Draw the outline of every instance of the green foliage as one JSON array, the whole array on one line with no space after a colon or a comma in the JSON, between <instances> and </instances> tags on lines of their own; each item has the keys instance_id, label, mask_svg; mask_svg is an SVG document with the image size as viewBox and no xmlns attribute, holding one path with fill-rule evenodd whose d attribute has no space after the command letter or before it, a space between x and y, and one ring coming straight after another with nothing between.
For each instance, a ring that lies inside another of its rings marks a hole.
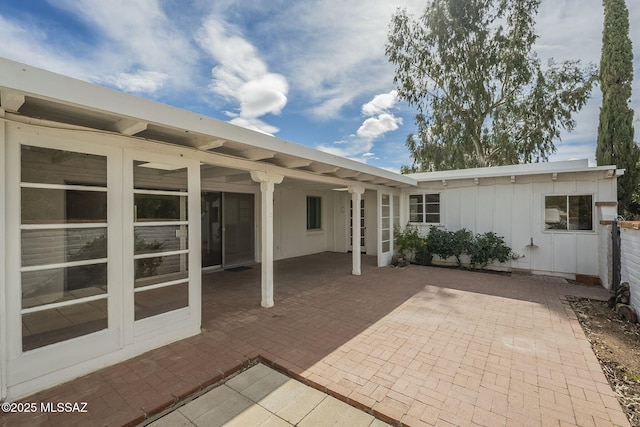
<instances>
[{"instance_id":1,"label":"green foliage","mask_svg":"<svg viewBox=\"0 0 640 427\"><path fill-rule=\"evenodd\" d=\"M425 237L420 234L418 228L407 223L403 230L398 227L394 227L394 243L396 251L404 258L411 256L415 259L415 255L424 252L427 246Z\"/></svg>"},{"instance_id":2,"label":"green foliage","mask_svg":"<svg viewBox=\"0 0 640 427\"><path fill-rule=\"evenodd\" d=\"M69 257L69 261L76 261L94 259L107 258L107 236L101 235L87 242L76 252ZM96 264L91 265L79 266L79 269L85 272L90 280L95 283L100 282L103 276L104 269L102 264L94 265Z\"/></svg>"},{"instance_id":3,"label":"green foliage","mask_svg":"<svg viewBox=\"0 0 640 427\"><path fill-rule=\"evenodd\" d=\"M427 240L427 247L429 251L443 259L451 257L455 257L459 267L462 263L461 258L463 254L468 253L468 249L471 245L473 240L473 235L469 230L463 229L455 231L449 231L444 229L440 229L436 227L431 227Z\"/></svg>"},{"instance_id":4,"label":"green foliage","mask_svg":"<svg viewBox=\"0 0 640 427\"><path fill-rule=\"evenodd\" d=\"M588 99L596 77L594 67L580 68L579 62L556 63L551 59L544 68L531 49L537 38L534 18L541 0L430 0L423 15L415 20L401 9L392 17L385 53L396 68L394 81L398 86L399 97L418 109L416 120L419 135L409 135L406 142L413 158L413 166L401 169L410 172L502 165L545 160L555 149L554 140L558 139L562 129L572 130L576 125L572 115L583 107Z\"/></svg>"},{"instance_id":5,"label":"green foliage","mask_svg":"<svg viewBox=\"0 0 640 427\"><path fill-rule=\"evenodd\" d=\"M455 251L454 246L452 232L435 227L431 227L427 239L427 250L431 253L438 256L443 259L446 259L455 255Z\"/></svg>"},{"instance_id":6,"label":"green foliage","mask_svg":"<svg viewBox=\"0 0 640 427\"><path fill-rule=\"evenodd\" d=\"M483 268L490 263L495 260L502 262L508 261L512 250L506 244L503 237L499 236L492 232L485 233L476 235L470 248L471 265L479 265Z\"/></svg>"},{"instance_id":7,"label":"green foliage","mask_svg":"<svg viewBox=\"0 0 640 427\"><path fill-rule=\"evenodd\" d=\"M598 139L596 151L597 165L615 165L625 169L625 174L618 179L618 190L619 212L626 217L633 217L640 214L640 206L637 202L639 191L638 184L640 173L638 165L640 158L640 150L634 140L633 116L634 112L629 106L632 91L633 69L633 58L632 43L629 36L629 14L624 0L604 0L604 22L600 69L600 79L603 96L598 129Z\"/></svg>"},{"instance_id":8,"label":"green foliage","mask_svg":"<svg viewBox=\"0 0 640 427\"><path fill-rule=\"evenodd\" d=\"M464 229L452 231L432 227L427 238L427 250L443 259L455 257L458 265L461 266L461 256L465 254L470 256L471 265L479 265L483 268L494 260L501 262L506 262L509 258L511 250L505 243L503 238L492 232L481 234L474 236L471 231Z\"/></svg>"},{"instance_id":9,"label":"green foliage","mask_svg":"<svg viewBox=\"0 0 640 427\"><path fill-rule=\"evenodd\" d=\"M135 279L152 276L156 273L157 269L163 264L163 257L152 257L150 258L137 259L136 263L135 274ZM136 253L154 252L162 250L163 243L156 240L149 242L140 237L138 234L135 234L135 240L134 245Z\"/></svg>"}]
</instances>

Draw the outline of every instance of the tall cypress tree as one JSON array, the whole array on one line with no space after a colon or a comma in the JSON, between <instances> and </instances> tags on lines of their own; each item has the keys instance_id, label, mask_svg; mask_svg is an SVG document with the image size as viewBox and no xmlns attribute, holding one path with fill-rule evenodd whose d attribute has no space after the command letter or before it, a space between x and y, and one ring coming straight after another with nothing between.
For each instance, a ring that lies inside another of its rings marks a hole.
<instances>
[{"instance_id":1,"label":"tall cypress tree","mask_svg":"<svg viewBox=\"0 0 640 427\"><path fill-rule=\"evenodd\" d=\"M618 190L619 212L628 216L640 213L632 202L633 194L638 191L638 161L640 157L640 150L634 141L633 117L635 113L629 106L633 76L633 60L632 43L629 36L629 15L625 0L603 0L604 14L603 40L600 67L600 79L603 98L600 113L596 159L598 165L615 165L626 170L625 175L618 180Z\"/></svg>"}]
</instances>

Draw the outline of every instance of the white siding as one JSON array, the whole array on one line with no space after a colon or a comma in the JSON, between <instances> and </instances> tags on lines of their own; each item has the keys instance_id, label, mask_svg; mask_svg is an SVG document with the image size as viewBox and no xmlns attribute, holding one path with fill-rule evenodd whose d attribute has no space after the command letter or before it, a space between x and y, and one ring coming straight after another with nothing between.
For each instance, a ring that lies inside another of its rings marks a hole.
<instances>
[{"instance_id":1,"label":"white siding","mask_svg":"<svg viewBox=\"0 0 640 427\"><path fill-rule=\"evenodd\" d=\"M598 219L594 202L616 200L615 179L606 178L604 171L536 175L508 177L469 179L447 179L446 184L441 181L421 182L418 189L409 190L409 194L441 192L441 223L447 230L466 228L477 234L492 231L504 237L506 244L521 257L506 264L515 269L530 270L541 273L555 273L571 277L577 274L598 276ZM549 231L544 229L544 204L546 195L575 195L580 194L593 195L594 208L594 231ZM428 227L422 224L420 228L424 234L428 233Z\"/></svg>"},{"instance_id":2,"label":"white siding","mask_svg":"<svg viewBox=\"0 0 640 427\"><path fill-rule=\"evenodd\" d=\"M336 234L334 230L335 223L339 228L343 218L346 224L342 210L344 201L341 200L342 193L331 191L306 191L276 186L274 194L274 260L282 259L341 249L346 252L344 236L336 245ZM321 221L322 230L306 230L306 200L307 196L321 197L322 214Z\"/></svg>"},{"instance_id":3,"label":"white siding","mask_svg":"<svg viewBox=\"0 0 640 427\"><path fill-rule=\"evenodd\" d=\"M621 282L629 282L631 293L631 304L640 316L640 230L636 230L627 228L620 228L621 244Z\"/></svg>"}]
</instances>

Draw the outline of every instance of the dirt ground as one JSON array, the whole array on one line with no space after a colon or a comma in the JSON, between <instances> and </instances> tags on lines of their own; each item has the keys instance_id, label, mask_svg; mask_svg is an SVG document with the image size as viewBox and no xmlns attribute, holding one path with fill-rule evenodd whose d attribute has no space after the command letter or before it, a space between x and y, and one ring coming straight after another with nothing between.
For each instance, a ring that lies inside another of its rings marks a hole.
<instances>
[{"instance_id":1,"label":"dirt ground","mask_svg":"<svg viewBox=\"0 0 640 427\"><path fill-rule=\"evenodd\" d=\"M616 392L618 399L632 426L640 427L640 323L631 324L621 319L613 310L609 308L607 302L587 299L568 298L572 306L612 388Z\"/></svg>"}]
</instances>

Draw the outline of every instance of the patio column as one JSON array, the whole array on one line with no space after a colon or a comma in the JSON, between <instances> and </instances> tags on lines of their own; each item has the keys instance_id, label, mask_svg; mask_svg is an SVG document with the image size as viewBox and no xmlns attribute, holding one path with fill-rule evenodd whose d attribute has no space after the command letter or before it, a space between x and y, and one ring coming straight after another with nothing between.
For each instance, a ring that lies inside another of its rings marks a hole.
<instances>
[{"instance_id":1,"label":"patio column","mask_svg":"<svg viewBox=\"0 0 640 427\"><path fill-rule=\"evenodd\" d=\"M362 232L360 221L360 207L362 196L365 190L363 187L348 187L348 190L352 197L352 275L361 275L361 258L360 243Z\"/></svg>"},{"instance_id":2,"label":"patio column","mask_svg":"<svg viewBox=\"0 0 640 427\"><path fill-rule=\"evenodd\" d=\"M261 307L269 308L274 305L273 294L273 224L274 220L273 203L273 197L275 184L280 184L283 180L284 176L260 171L251 171L251 176L254 181L260 183L261 195L261 282L262 296Z\"/></svg>"}]
</instances>

